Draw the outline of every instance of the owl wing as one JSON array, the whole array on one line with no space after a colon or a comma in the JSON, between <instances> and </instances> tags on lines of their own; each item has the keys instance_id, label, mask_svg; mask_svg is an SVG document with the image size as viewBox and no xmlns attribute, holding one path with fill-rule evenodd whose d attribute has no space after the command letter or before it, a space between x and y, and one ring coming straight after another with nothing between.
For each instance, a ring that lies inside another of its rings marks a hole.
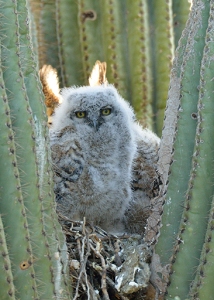
<instances>
[{"instance_id":1,"label":"owl wing","mask_svg":"<svg viewBox=\"0 0 214 300\"><path fill-rule=\"evenodd\" d=\"M52 157L53 167L55 175L55 182L60 181L66 181L73 182L77 181L82 173L83 169L84 162L82 152L82 150L78 141L75 137L75 129L69 126L64 128L59 132L52 132L50 129L50 141L51 145Z\"/></svg>"},{"instance_id":2,"label":"owl wing","mask_svg":"<svg viewBox=\"0 0 214 300\"><path fill-rule=\"evenodd\" d=\"M161 180L160 175L157 170L158 152L160 140L156 135L149 130L145 129L137 128L136 133L137 147L137 151L134 159L133 166L133 176L132 187L134 192L139 190L145 193L149 198L153 198L157 196L159 192L159 187L161 184Z\"/></svg>"},{"instance_id":3,"label":"owl wing","mask_svg":"<svg viewBox=\"0 0 214 300\"><path fill-rule=\"evenodd\" d=\"M158 153L159 143L159 138L149 130L143 130L139 125L135 124L134 129L136 138L137 148L136 154L133 163L132 173L133 175L131 184L132 188L132 193L133 197L129 207L125 215L125 226L128 232L142 234L145 229L146 223L151 211L151 199L159 195L159 188L161 184L161 179L160 175L157 170Z\"/></svg>"}]
</instances>

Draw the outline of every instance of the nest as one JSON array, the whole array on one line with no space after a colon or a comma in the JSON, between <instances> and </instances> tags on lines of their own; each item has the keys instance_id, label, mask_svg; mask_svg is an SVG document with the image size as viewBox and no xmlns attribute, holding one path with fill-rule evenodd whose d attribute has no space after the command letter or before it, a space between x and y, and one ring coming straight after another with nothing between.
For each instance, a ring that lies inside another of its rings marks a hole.
<instances>
[{"instance_id":1,"label":"nest","mask_svg":"<svg viewBox=\"0 0 214 300\"><path fill-rule=\"evenodd\" d=\"M67 244L69 255L70 274L73 288L73 300L77 299L84 300L89 299L96 300L105 299L103 300L148 299L146 296L150 275L150 270L149 265L151 258L151 253L147 246L143 241L141 235L126 235L120 236L110 235L100 228L89 224L84 220L81 222L72 221L60 215L59 219L66 237Z\"/></svg>"}]
</instances>

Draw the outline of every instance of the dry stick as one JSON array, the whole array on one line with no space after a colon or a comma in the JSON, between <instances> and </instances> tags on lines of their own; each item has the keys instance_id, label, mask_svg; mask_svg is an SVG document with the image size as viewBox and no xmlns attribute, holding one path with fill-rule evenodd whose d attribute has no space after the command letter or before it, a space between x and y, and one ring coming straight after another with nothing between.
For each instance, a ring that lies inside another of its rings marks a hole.
<instances>
[{"instance_id":1,"label":"dry stick","mask_svg":"<svg viewBox=\"0 0 214 300\"><path fill-rule=\"evenodd\" d=\"M117 293L116 298L118 294L120 298L122 300L128 300L128 298L120 294L119 293L115 286L115 284L107 275L106 277L106 281L111 288L112 288L115 293ZM90 267L92 267L100 276L101 278L102 276L102 272L97 269L91 262L88 262Z\"/></svg>"},{"instance_id":2,"label":"dry stick","mask_svg":"<svg viewBox=\"0 0 214 300\"><path fill-rule=\"evenodd\" d=\"M94 251L95 255L99 257L101 261L102 268L101 283L101 288L104 296L104 300L110 300L107 290L106 277L106 266L105 261L102 255L90 244L90 248Z\"/></svg>"},{"instance_id":3,"label":"dry stick","mask_svg":"<svg viewBox=\"0 0 214 300\"><path fill-rule=\"evenodd\" d=\"M74 299L72 300L76 300L78 296L79 288L81 280L82 282L81 284L83 289L84 291L85 289L84 283L83 276L85 277L85 281L87 288L87 293L88 295L88 291L87 276L85 266L87 261L88 255L84 260L84 255L85 241L86 237L85 236L82 240L82 245L81 247L80 238L77 239L77 243L80 259L80 272L78 278L75 294ZM90 295L89 298L87 299L90 299Z\"/></svg>"},{"instance_id":4,"label":"dry stick","mask_svg":"<svg viewBox=\"0 0 214 300\"><path fill-rule=\"evenodd\" d=\"M78 296L79 286L80 286L80 282L82 275L83 270L82 265L81 259L80 258L81 268L81 269L79 274L77 283L75 293L73 300L76 300ZM81 248L80 241L81 240L77 239L77 245L80 257L81 257Z\"/></svg>"},{"instance_id":5,"label":"dry stick","mask_svg":"<svg viewBox=\"0 0 214 300\"><path fill-rule=\"evenodd\" d=\"M86 219L85 216L83 219L83 223L82 232L84 236L83 241L84 239L84 244L86 239L87 243L87 252L85 256L84 265L84 269L85 281L87 288L87 295L89 300L90 298L90 290L93 296L94 293L93 288L91 288L91 285L89 281L88 280L87 274L86 271L86 266L88 259L89 254L90 256L90 245L89 240L88 233L85 226L86 226ZM85 244L83 249L84 251L85 246Z\"/></svg>"},{"instance_id":6,"label":"dry stick","mask_svg":"<svg viewBox=\"0 0 214 300\"><path fill-rule=\"evenodd\" d=\"M90 245L88 236L86 236L87 246L87 252L85 258L84 264L85 274L85 278L86 282L87 290L88 299L90 299L90 289L93 295L93 292L94 294L93 289L91 289L91 286L89 281L88 280L87 274L86 271L86 266L88 259L89 254L90 256ZM86 233L85 229L84 230ZM84 224L85 226L85 223Z\"/></svg>"},{"instance_id":7,"label":"dry stick","mask_svg":"<svg viewBox=\"0 0 214 300\"><path fill-rule=\"evenodd\" d=\"M89 254L90 256L90 251L89 240L86 234L85 226L86 222L85 218L84 217L82 232L84 235L85 236L81 239L82 241L82 245L81 247L80 238L77 239L77 243L80 259L80 264L81 266L76 288L75 295L73 300L76 300L78 296L78 293L81 279L83 281L82 277L84 275L86 287L87 287L87 295L89 300L90 298L90 294L91 286L89 282L88 282L86 270L86 265L88 258ZM84 251L86 242L87 240L87 251L85 255L84 256ZM82 282L82 287L84 291L85 289L85 287L83 283ZM92 293L93 295L93 291L92 289Z\"/></svg>"}]
</instances>

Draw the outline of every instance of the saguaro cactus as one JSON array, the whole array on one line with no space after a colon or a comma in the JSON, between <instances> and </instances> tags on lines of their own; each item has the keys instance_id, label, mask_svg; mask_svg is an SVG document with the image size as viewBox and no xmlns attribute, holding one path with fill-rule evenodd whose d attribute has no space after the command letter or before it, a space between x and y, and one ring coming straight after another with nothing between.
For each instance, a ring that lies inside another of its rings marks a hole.
<instances>
[{"instance_id":1,"label":"saguaro cactus","mask_svg":"<svg viewBox=\"0 0 214 300\"><path fill-rule=\"evenodd\" d=\"M106 61L107 65L107 77L110 83L114 84L125 99L131 102L135 110L137 117L143 125L154 129L160 136L162 128L164 111L167 97L170 70L174 53L174 43L178 41L188 15L190 5L188 0L179 1L175 0L138 0L134 1L104 0L99 1L91 0L72 1L68 0L57 1L49 0L44 1L36 0L28 0L30 4L34 17L38 34L38 49L40 60L40 68L45 64L50 64L57 69L61 79L61 86L80 85L88 84L89 74L97 60Z\"/></svg>"},{"instance_id":2,"label":"saguaro cactus","mask_svg":"<svg viewBox=\"0 0 214 300\"><path fill-rule=\"evenodd\" d=\"M214 1L202 0L195 0L189 19L180 41L171 75L171 80L168 103L165 116L165 123L160 152L160 168L163 172L164 183L163 188L163 212L160 233L154 255L154 266L156 270L161 267L158 263L159 259L162 266L162 284L156 279L154 280L162 292L166 292L165 299L209 299L214 292L211 271L211 257L213 250L213 211L214 155L214 142L212 138L214 126L213 112L214 108L213 95L213 75L214 35L214 21L213 17L214 7ZM149 224L147 240L151 239L151 227L154 227L154 213L149 220ZM153 239L157 240L157 233L154 232ZM154 211L161 208L157 206ZM170 110L174 105L174 111Z\"/></svg>"},{"instance_id":3,"label":"saguaro cactus","mask_svg":"<svg viewBox=\"0 0 214 300\"><path fill-rule=\"evenodd\" d=\"M25 0L0 2L1 27L0 38L1 43L0 94L0 126L1 130L0 163L1 174L0 181L0 212L1 216L0 225L0 244L1 282L0 299L70 299L69 290L67 286L66 269L66 248L65 241L58 223L54 207L54 199L52 185L52 176L50 167L46 121L42 94L38 78L38 72L34 55L32 51L31 38L29 34L29 17Z\"/></svg>"}]
</instances>

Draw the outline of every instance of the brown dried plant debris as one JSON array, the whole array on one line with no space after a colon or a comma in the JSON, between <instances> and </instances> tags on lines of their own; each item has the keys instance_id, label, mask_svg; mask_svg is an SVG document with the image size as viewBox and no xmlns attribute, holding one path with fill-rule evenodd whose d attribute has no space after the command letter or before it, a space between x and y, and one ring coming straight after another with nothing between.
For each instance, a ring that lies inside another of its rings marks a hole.
<instances>
[{"instance_id":1,"label":"brown dried plant debris","mask_svg":"<svg viewBox=\"0 0 214 300\"><path fill-rule=\"evenodd\" d=\"M79 299L84 300L88 299L97 300L113 300L146 299L147 288L151 274L149 265L151 258L151 253L147 246L144 244L140 235L123 235L119 237L114 235L108 235L105 231L98 227L89 225L84 219L82 222L72 221L59 214L59 219L66 237L67 244L69 255L69 261L71 280L74 292L74 300Z\"/></svg>"}]
</instances>

